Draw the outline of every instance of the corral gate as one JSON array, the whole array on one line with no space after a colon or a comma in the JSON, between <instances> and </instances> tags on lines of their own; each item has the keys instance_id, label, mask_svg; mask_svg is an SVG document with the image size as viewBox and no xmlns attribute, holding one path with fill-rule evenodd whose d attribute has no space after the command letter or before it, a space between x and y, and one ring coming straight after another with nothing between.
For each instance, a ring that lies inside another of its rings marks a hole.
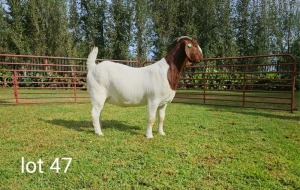
<instances>
[{"instance_id":1,"label":"corral gate","mask_svg":"<svg viewBox=\"0 0 300 190\"><path fill-rule=\"evenodd\" d=\"M294 111L295 82L296 78L296 61L291 55L281 54L269 55L251 56L204 59L201 63L188 67L182 75L180 81L174 102L211 105L218 105L234 107L255 108ZM81 103L90 102L89 97L86 91L86 58L80 58L53 57L43 56L26 56L18 55L0 54L0 105L25 104L70 103ZM147 62L141 65L138 61L125 60L113 60L115 61L135 67L139 67L152 62Z\"/></svg>"}]
</instances>

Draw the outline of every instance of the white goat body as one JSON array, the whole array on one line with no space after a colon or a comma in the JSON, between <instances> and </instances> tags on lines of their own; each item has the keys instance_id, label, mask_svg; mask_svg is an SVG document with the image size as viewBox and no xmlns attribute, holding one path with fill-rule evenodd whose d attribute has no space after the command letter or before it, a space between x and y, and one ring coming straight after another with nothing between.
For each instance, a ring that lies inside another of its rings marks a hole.
<instances>
[{"instance_id":1,"label":"white goat body","mask_svg":"<svg viewBox=\"0 0 300 190\"><path fill-rule=\"evenodd\" d=\"M158 129L160 135L165 135L163 128L163 123L165 116L165 111L167 104L173 100L177 86L180 74L190 61L199 62L202 58L202 51L197 42L189 37L183 36L185 37L178 38L177 42L180 42L170 51L166 57L151 65L140 68L134 68L109 61L104 61L96 65L95 61L98 53L98 48L95 47L88 56L87 65L88 69L87 84L93 106L92 111L93 125L96 134L103 135L101 128L100 116L105 102L124 107L148 105L148 124L146 132L146 138L153 138L152 128L155 121L156 111L158 111L159 121Z\"/></svg>"},{"instance_id":2,"label":"white goat body","mask_svg":"<svg viewBox=\"0 0 300 190\"><path fill-rule=\"evenodd\" d=\"M175 95L175 91L171 89L167 77L167 73L169 66L164 58L163 59L149 66L140 68L135 68L109 61L104 61L97 65L93 66L87 77L88 83L88 88L91 96L96 97L100 95L106 97L106 102L112 104L124 107L135 106L140 106L147 105L150 101L154 102L160 106L172 101ZM97 54L97 49L92 50L92 54Z\"/></svg>"}]
</instances>

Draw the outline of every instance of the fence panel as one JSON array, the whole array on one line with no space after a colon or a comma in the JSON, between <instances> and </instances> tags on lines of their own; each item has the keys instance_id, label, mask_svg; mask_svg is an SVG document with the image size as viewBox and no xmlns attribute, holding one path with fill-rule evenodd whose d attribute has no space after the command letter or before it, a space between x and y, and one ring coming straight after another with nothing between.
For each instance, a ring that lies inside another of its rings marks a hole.
<instances>
[{"instance_id":1,"label":"fence panel","mask_svg":"<svg viewBox=\"0 0 300 190\"><path fill-rule=\"evenodd\" d=\"M179 88L185 90L177 92L176 102L194 103L210 105L232 106L237 107L282 110L287 110L294 111L294 104L296 72L296 60L290 55L279 54L275 55L246 56L240 57L214 58L206 59L202 62L186 69L181 78Z\"/></svg>"},{"instance_id":2,"label":"fence panel","mask_svg":"<svg viewBox=\"0 0 300 190\"><path fill-rule=\"evenodd\" d=\"M60 57L38 56L28 56L18 55L0 54L0 105L24 104L71 103L84 103L90 101L86 88L86 77L87 71L85 58L72 58ZM123 60L112 60L134 67L140 67L140 65L137 61ZM104 60L96 60L100 62Z\"/></svg>"},{"instance_id":3,"label":"fence panel","mask_svg":"<svg viewBox=\"0 0 300 190\"><path fill-rule=\"evenodd\" d=\"M296 60L290 55L279 54L277 55L268 55L203 59L202 62L189 67L182 73L178 87L178 91L175 97L175 102L198 104L253 108L287 110L294 111L294 104L296 72ZM74 58L39 56L26 56L18 55L0 54L0 105L11 104L70 103L80 103L89 102L89 97L86 90L86 58ZM134 67L140 67L143 66L138 61L124 60L112 60ZM146 62L143 65L148 65L154 62Z\"/></svg>"}]
</instances>

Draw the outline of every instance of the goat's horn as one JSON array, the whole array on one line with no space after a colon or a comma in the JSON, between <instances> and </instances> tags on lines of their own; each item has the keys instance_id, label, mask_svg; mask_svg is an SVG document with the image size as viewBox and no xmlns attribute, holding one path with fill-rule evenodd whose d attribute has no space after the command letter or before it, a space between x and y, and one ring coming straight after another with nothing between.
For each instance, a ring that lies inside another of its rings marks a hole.
<instances>
[{"instance_id":1,"label":"goat's horn","mask_svg":"<svg viewBox=\"0 0 300 190\"><path fill-rule=\"evenodd\" d=\"M192 40L192 38L188 36L183 36L176 38L175 41L178 42L182 39L186 38L190 40Z\"/></svg>"}]
</instances>

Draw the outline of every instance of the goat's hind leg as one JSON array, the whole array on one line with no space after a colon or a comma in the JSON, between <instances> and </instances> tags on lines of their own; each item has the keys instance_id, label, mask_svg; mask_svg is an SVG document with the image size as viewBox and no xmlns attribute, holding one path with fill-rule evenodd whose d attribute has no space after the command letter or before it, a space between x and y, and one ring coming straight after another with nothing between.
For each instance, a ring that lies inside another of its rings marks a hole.
<instances>
[{"instance_id":1,"label":"goat's hind leg","mask_svg":"<svg viewBox=\"0 0 300 190\"><path fill-rule=\"evenodd\" d=\"M95 133L102 136L105 135L102 133L101 126L102 128L101 119L101 112L104 106L105 100L106 99L97 99L92 102L93 105L91 114L92 116L93 124Z\"/></svg>"}]
</instances>

